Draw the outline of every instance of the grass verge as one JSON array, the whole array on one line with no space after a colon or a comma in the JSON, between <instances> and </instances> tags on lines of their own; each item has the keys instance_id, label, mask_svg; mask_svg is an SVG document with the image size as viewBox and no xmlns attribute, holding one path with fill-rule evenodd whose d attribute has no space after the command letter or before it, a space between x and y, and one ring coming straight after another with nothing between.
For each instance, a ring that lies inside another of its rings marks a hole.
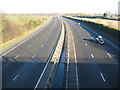
<instances>
[{"instance_id":1,"label":"grass verge","mask_svg":"<svg viewBox=\"0 0 120 90\"><path fill-rule=\"evenodd\" d=\"M3 15L1 21L2 21L1 23L3 24L0 24L1 28L0 29L0 40L1 38L0 43L0 48L3 48L9 45L17 40L18 40L23 37L26 36L26 35L31 33L37 30L40 30L40 28L50 21L51 17L52 16L48 16L32 15Z\"/></svg>"}]
</instances>

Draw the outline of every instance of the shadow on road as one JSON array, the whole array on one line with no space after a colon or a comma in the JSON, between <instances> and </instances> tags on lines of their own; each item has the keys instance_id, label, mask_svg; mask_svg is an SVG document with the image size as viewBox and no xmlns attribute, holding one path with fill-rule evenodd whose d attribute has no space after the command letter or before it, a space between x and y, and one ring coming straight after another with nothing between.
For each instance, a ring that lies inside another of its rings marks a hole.
<instances>
[{"instance_id":1,"label":"shadow on road","mask_svg":"<svg viewBox=\"0 0 120 90\"><path fill-rule=\"evenodd\" d=\"M84 38L82 39L88 41L92 43L96 43L97 42L93 39L88 39Z\"/></svg>"},{"instance_id":2,"label":"shadow on road","mask_svg":"<svg viewBox=\"0 0 120 90\"><path fill-rule=\"evenodd\" d=\"M39 63L31 62L3 62L2 65L2 87L5 88L34 88L35 84L36 86L36 80L37 82L45 66L45 63L43 62ZM19 75L17 78L16 75Z\"/></svg>"}]
</instances>

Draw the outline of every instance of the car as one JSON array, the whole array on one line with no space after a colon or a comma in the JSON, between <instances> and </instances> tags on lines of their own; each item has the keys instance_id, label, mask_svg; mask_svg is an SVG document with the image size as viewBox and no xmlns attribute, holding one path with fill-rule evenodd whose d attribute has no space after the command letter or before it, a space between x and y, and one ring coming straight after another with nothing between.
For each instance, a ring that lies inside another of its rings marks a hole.
<instances>
[{"instance_id":1,"label":"car","mask_svg":"<svg viewBox=\"0 0 120 90\"><path fill-rule=\"evenodd\" d=\"M105 44L105 42L102 37L103 36L99 36L96 38L96 42L100 44L101 45Z\"/></svg>"},{"instance_id":2,"label":"car","mask_svg":"<svg viewBox=\"0 0 120 90\"><path fill-rule=\"evenodd\" d=\"M76 23L79 25L80 25L80 23Z\"/></svg>"}]
</instances>

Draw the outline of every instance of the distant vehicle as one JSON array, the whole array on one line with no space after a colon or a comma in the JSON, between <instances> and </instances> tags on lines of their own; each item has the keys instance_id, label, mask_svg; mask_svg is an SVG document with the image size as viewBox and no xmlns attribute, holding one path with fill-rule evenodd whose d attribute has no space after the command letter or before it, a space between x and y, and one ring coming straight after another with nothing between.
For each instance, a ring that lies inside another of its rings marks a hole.
<instances>
[{"instance_id":1,"label":"distant vehicle","mask_svg":"<svg viewBox=\"0 0 120 90\"><path fill-rule=\"evenodd\" d=\"M98 36L96 39L96 42L102 45L106 43L104 41L102 37L103 36Z\"/></svg>"},{"instance_id":2,"label":"distant vehicle","mask_svg":"<svg viewBox=\"0 0 120 90\"><path fill-rule=\"evenodd\" d=\"M80 23L77 24L80 25Z\"/></svg>"}]
</instances>

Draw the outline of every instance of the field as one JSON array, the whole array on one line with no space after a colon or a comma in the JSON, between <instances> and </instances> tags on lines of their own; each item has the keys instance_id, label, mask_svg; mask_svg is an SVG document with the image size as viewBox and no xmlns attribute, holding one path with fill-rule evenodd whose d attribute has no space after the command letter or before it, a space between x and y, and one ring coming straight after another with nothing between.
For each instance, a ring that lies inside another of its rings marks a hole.
<instances>
[{"instance_id":1,"label":"field","mask_svg":"<svg viewBox=\"0 0 120 90\"><path fill-rule=\"evenodd\" d=\"M9 15L3 14L5 15L0 15L0 22L1 20L0 27L0 40L1 38L0 43L0 47L5 45L5 44L15 40L18 38L23 36L30 32L35 30L36 28L41 26L50 19L50 16L33 15Z\"/></svg>"},{"instance_id":2,"label":"field","mask_svg":"<svg viewBox=\"0 0 120 90\"><path fill-rule=\"evenodd\" d=\"M94 19L90 18L92 19L88 18L83 18L71 17L73 18L87 21L94 22L99 24L103 24L105 26L118 30L120 30L118 27L118 23L120 23L120 21L113 20L101 19L97 19L99 18Z\"/></svg>"}]
</instances>

